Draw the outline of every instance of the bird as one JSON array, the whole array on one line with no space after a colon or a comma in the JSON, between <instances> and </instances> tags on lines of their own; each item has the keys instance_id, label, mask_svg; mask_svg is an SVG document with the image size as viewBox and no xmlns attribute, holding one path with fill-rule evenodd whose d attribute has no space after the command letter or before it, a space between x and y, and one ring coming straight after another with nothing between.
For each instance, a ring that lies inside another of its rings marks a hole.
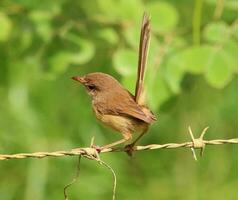
<instances>
[{"instance_id":1,"label":"bird","mask_svg":"<svg viewBox=\"0 0 238 200\"><path fill-rule=\"evenodd\" d=\"M154 123L157 119L151 110L145 105L144 98L144 77L150 39L150 18L147 13L143 13L140 36L138 61L137 78L135 90L135 95L132 94L126 89L112 76L108 74L100 72L95 72L82 76L74 76L72 79L82 84L85 88L92 100L92 109L97 119L105 125L122 134L123 138L119 140L96 149L100 151L107 148L112 148L118 145L132 140L135 132L139 132L139 136L132 142L128 145L126 145L127 153L131 155L135 145L147 131L150 125Z\"/></svg>"}]
</instances>

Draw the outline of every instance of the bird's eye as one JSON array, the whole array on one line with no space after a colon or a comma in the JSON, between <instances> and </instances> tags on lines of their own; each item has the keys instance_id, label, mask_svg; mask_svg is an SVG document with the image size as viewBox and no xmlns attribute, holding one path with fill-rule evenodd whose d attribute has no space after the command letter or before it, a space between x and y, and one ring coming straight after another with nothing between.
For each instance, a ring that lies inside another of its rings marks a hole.
<instances>
[{"instance_id":1,"label":"bird's eye","mask_svg":"<svg viewBox=\"0 0 238 200\"><path fill-rule=\"evenodd\" d=\"M86 87L90 90L95 90L97 88L93 85L89 85Z\"/></svg>"}]
</instances>

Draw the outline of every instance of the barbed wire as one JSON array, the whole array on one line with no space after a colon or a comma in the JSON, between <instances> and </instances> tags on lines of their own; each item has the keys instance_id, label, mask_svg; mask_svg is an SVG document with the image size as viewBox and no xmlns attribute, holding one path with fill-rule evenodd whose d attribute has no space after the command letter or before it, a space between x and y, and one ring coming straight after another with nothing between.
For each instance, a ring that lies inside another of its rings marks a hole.
<instances>
[{"instance_id":1,"label":"barbed wire","mask_svg":"<svg viewBox=\"0 0 238 200\"><path fill-rule=\"evenodd\" d=\"M192 141L188 142L178 143L154 144L153 144L142 146L134 146L133 151L153 150L160 149L166 149L187 148L191 148L195 160L197 160L197 157L195 153L194 149L201 149L201 156L203 153L206 145L213 145L234 144L238 144L238 138L229 139L225 139L205 140L203 139L208 127L205 128L202 132L199 138L195 138L193 135L191 128L189 126L189 133L191 137ZM10 154L0 154L0 160L18 159L31 158L38 158L53 157L72 156L76 156L81 155L89 159L99 158L99 154L97 150L91 146L90 147L82 148L78 148L72 149L68 151L64 151L44 152L24 153ZM99 153L120 152L127 152L126 148L122 147L123 148L119 147L120 148L108 148L104 149Z\"/></svg>"},{"instance_id":2,"label":"barbed wire","mask_svg":"<svg viewBox=\"0 0 238 200\"><path fill-rule=\"evenodd\" d=\"M105 162L100 159L98 150L94 146L94 137L91 141L90 147L82 148L78 148L72 149L68 151L43 152L26 153L10 154L0 154L0 160L1 160L32 158L58 157L67 156L80 156L77 165L76 174L72 181L64 187L64 199L69 200L67 192L67 189L75 183L79 176L81 156L91 160L96 160L99 164L104 166L111 171L114 180L113 183L112 200L115 200L116 189L117 179L116 174L112 167ZM204 140L204 136L208 128L206 127L198 138L195 138L192 131L190 127L188 127L189 133L191 138L191 142L176 143L156 144L152 144L144 146L137 146L133 147L133 151L153 150L160 149L166 149L187 148L191 148L194 159L197 161L197 157L196 154L195 149L201 149L200 154L202 157L206 145L213 145L234 144L238 144L238 138L228 139L227 140L223 139L208 140ZM120 152L128 152L127 146L123 148L110 148L102 149L99 153Z\"/></svg>"}]
</instances>

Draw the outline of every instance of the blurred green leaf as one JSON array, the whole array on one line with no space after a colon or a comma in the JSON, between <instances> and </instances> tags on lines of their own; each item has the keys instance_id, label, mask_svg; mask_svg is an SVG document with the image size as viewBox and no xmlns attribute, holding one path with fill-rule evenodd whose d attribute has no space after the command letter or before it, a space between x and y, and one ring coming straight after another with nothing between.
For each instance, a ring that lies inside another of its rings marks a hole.
<instances>
[{"instance_id":1,"label":"blurred green leaf","mask_svg":"<svg viewBox=\"0 0 238 200\"><path fill-rule=\"evenodd\" d=\"M232 70L229 65L229 61L225 55L225 51L221 50L214 49L213 53L210 55L210 59L208 63L207 63L205 75L206 79L211 86L218 88L222 88L228 84L231 81L232 77Z\"/></svg>"},{"instance_id":2,"label":"blurred green leaf","mask_svg":"<svg viewBox=\"0 0 238 200\"><path fill-rule=\"evenodd\" d=\"M115 2L118 2L117 12L119 13L120 18L125 20L126 21L131 20L135 22L133 23L140 23L140 20L137 20L142 18L143 10L144 12L144 7L141 0L119 0ZM122 9L123 11L124 12L120 12L119 9Z\"/></svg>"},{"instance_id":3,"label":"blurred green leaf","mask_svg":"<svg viewBox=\"0 0 238 200\"><path fill-rule=\"evenodd\" d=\"M192 73L200 73L204 72L205 69L207 64L209 61L210 57L213 52L213 51L212 47L203 45L205 46L191 47L187 48L179 54L180 58L180 62L184 64L185 70Z\"/></svg>"},{"instance_id":4,"label":"blurred green leaf","mask_svg":"<svg viewBox=\"0 0 238 200\"><path fill-rule=\"evenodd\" d=\"M104 29L103 29L97 32L97 34L99 37L112 44L117 44L119 40L118 36L115 30L111 28L106 28Z\"/></svg>"},{"instance_id":5,"label":"blurred green leaf","mask_svg":"<svg viewBox=\"0 0 238 200\"><path fill-rule=\"evenodd\" d=\"M20 48L23 50L27 49L32 43L33 39L33 35L31 31L32 30L26 29L24 29L21 36L21 43Z\"/></svg>"},{"instance_id":6,"label":"blurred green leaf","mask_svg":"<svg viewBox=\"0 0 238 200\"><path fill-rule=\"evenodd\" d=\"M159 40L155 37L152 35L151 37L149 46L148 51L148 56L146 65L147 70L145 71L153 71L153 69L159 67L157 66L161 64L160 62L162 61L160 56L161 52L161 47L163 44L159 42ZM138 42L138 47L137 47L139 50L139 44Z\"/></svg>"},{"instance_id":7,"label":"blurred green leaf","mask_svg":"<svg viewBox=\"0 0 238 200\"><path fill-rule=\"evenodd\" d=\"M0 42L3 42L8 40L9 38L12 27L12 23L10 19L5 13L1 12L0 13Z\"/></svg>"},{"instance_id":8,"label":"blurred green leaf","mask_svg":"<svg viewBox=\"0 0 238 200\"><path fill-rule=\"evenodd\" d=\"M60 8L61 4L65 2L65 0L56 0L52 1L44 0L33 0L35 1L29 0L11 0L12 3L16 5L18 5L22 7L30 10L37 9L43 9L48 10L52 12L55 12L57 9L59 12L59 6Z\"/></svg>"},{"instance_id":9,"label":"blurred green leaf","mask_svg":"<svg viewBox=\"0 0 238 200\"><path fill-rule=\"evenodd\" d=\"M179 56L175 54L176 55L171 56L167 62L166 64L165 73L165 78L173 93L179 93L181 89L181 87L180 85L185 73L185 66L183 62L182 62L180 57Z\"/></svg>"},{"instance_id":10,"label":"blurred green leaf","mask_svg":"<svg viewBox=\"0 0 238 200\"><path fill-rule=\"evenodd\" d=\"M234 10L238 10L238 4L237 0L227 0L219 2L221 5L222 6L223 6L227 9ZM217 3L217 0L206 0L207 2L213 5L217 5L218 1Z\"/></svg>"},{"instance_id":11,"label":"blurred green leaf","mask_svg":"<svg viewBox=\"0 0 238 200\"><path fill-rule=\"evenodd\" d=\"M85 39L86 40L82 39L79 39L78 42L79 47L80 45L80 50L79 52L74 54L71 58L72 63L77 64L83 64L88 62L93 58L95 51L93 43L92 43L89 41Z\"/></svg>"},{"instance_id":12,"label":"blurred green leaf","mask_svg":"<svg viewBox=\"0 0 238 200\"><path fill-rule=\"evenodd\" d=\"M124 32L122 32L125 38L129 45L130 45L135 48L138 48L139 46L140 29L140 25L139 24L131 23L130 24L130 25L125 26L122 31Z\"/></svg>"},{"instance_id":13,"label":"blurred green leaf","mask_svg":"<svg viewBox=\"0 0 238 200\"><path fill-rule=\"evenodd\" d=\"M147 100L148 98L148 104L149 104L151 109L153 110L157 110L171 95L171 93L169 90L168 86L161 73L161 71L160 71L155 75L152 70L152 72L146 74L148 74L147 80L145 85L146 91L145 89Z\"/></svg>"},{"instance_id":14,"label":"blurred green leaf","mask_svg":"<svg viewBox=\"0 0 238 200\"><path fill-rule=\"evenodd\" d=\"M238 10L238 2L235 0L227 0L225 4L226 8L228 8L232 10Z\"/></svg>"},{"instance_id":15,"label":"blurred green leaf","mask_svg":"<svg viewBox=\"0 0 238 200\"><path fill-rule=\"evenodd\" d=\"M84 64L90 61L94 55L94 47L92 43L88 40L80 37L74 34L68 34L63 37L73 43L75 45L76 45L78 50L76 52L72 50L69 50L59 51L49 58L49 63L51 72L54 73L61 73L65 72L70 65L71 64Z\"/></svg>"},{"instance_id":16,"label":"blurred green leaf","mask_svg":"<svg viewBox=\"0 0 238 200\"><path fill-rule=\"evenodd\" d=\"M186 42L185 38L177 36L173 38L172 39L171 43L167 46L167 49L168 53L174 53L181 50L181 51L188 46L187 41Z\"/></svg>"},{"instance_id":17,"label":"blurred green leaf","mask_svg":"<svg viewBox=\"0 0 238 200\"><path fill-rule=\"evenodd\" d=\"M58 52L49 58L49 63L51 70L51 72L56 73L60 73L65 72L67 68L70 64L72 59L72 53L70 53L66 51L60 51Z\"/></svg>"},{"instance_id":18,"label":"blurred green leaf","mask_svg":"<svg viewBox=\"0 0 238 200\"><path fill-rule=\"evenodd\" d=\"M237 54L238 50L238 44L235 40L231 40L231 39L225 43L223 49L225 50L223 51L224 57L225 57L229 67L235 71L233 72L238 72L238 58Z\"/></svg>"},{"instance_id":19,"label":"blurred green leaf","mask_svg":"<svg viewBox=\"0 0 238 200\"><path fill-rule=\"evenodd\" d=\"M151 22L152 30L158 32L167 32L173 30L176 26L178 22L178 17L179 19L178 13L176 9L172 4L165 2L152 1L147 4L146 7L148 11L151 15Z\"/></svg>"},{"instance_id":20,"label":"blurred green leaf","mask_svg":"<svg viewBox=\"0 0 238 200\"><path fill-rule=\"evenodd\" d=\"M127 76L131 75L136 74L137 70L137 52L130 49L119 49L115 54L113 60L114 66L117 72L122 75Z\"/></svg>"},{"instance_id":21,"label":"blurred green leaf","mask_svg":"<svg viewBox=\"0 0 238 200\"><path fill-rule=\"evenodd\" d=\"M220 22L215 22L208 24L205 28L204 32L204 36L207 41L217 43L221 43L225 41L229 38L230 34L228 33L230 33L228 25L224 22L222 21L218 21Z\"/></svg>"},{"instance_id":22,"label":"blurred green leaf","mask_svg":"<svg viewBox=\"0 0 238 200\"><path fill-rule=\"evenodd\" d=\"M121 81L123 86L134 95L135 95L136 80L137 76L136 73L133 74L125 76L122 77L122 81Z\"/></svg>"},{"instance_id":23,"label":"blurred green leaf","mask_svg":"<svg viewBox=\"0 0 238 200\"><path fill-rule=\"evenodd\" d=\"M144 8L142 3L141 0L120 0L116 1L112 0L106 0L100 1L102 0L97 0L97 4L98 4L101 11L102 12L101 15L102 16L106 15L108 19L106 20L111 20L116 22L125 21L123 20L128 21L132 20L133 21L138 22L138 19L141 19ZM123 12L120 11L123 10Z\"/></svg>"},{"instance_id":24,"label":"blurred green leaf","mask_svg":"<svg viewBox=\"0 0 238 200\"><path fill-rule=\"evenodd\" d=\"M80 49L75 51L77 52L75 53L72 52L71 57L71 62L75 64L84 64L90 61L93 57L95 52L95 48L93 42L87 39L76 35L77 34L68 33L63 37L66 39L71 42L75 45L76 45L76 49Z\"/></svg>"},{"instance_id":25,"label":"blurred green leaf","mask_svg":"<svg viewBox=\"0 0 238 200\"><path fill-rule=\"evenodd\" d=\"M205 76L210 85L217 88L221 88L225 86L231 80L232 76L232 68L234 68L234 60L231 56L226 54L226 52L222 49L218 49L214 47L206 45L208 46L190 47L174 55L175 56L168 60L167 65L166 75L168 82L172 89L175 93L179 92L179 85L183 76L184 72L189 72L197 74L198 73L205 73Z\"/></svg>"},{"instance_id":26,"label":"blurred green leaf","mask_svg":"<svg viewBox=\"0 0 238 200\"><path fill-rule=\"evenodd\" d=\"M53 34L53 30L52 28L51 21L53 17L53 13L45 10L33 10L33 11L29 13L29 18L32 20L36 27L36 30L39 35L43 40L48 41L50 40Z\"/></svg>"},{"instance_id":27,"label":"blurred green leaf","mask_svg":"<svg viewBox=\"0 0 238 200\"><path fill-rule=\"evenodd\" d=\"M234 24L234 26L232 28L232 32L235 38L238 39L238 23Z\"/></svg>"}]
</instances>

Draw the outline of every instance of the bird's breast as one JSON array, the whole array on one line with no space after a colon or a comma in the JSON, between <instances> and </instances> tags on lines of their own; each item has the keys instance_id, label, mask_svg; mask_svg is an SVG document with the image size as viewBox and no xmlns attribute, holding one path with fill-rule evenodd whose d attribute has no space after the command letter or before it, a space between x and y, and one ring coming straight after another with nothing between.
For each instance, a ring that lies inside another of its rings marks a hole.
<instances>
[{"instance_id":1,"label":"bird's breast","mask_svg":"<svg viewBox=\"0 0 238 200\"><path fill-rule=\"evenodd\" d=\"M130 117L123 116L117 115L113 115L103 114L98 111L96 107L93 106L93 110L95 114L97 119L105 125L117 131L122 133L126 133L131 132L129 133L137 132L141 132L148 128L148 124L140 120Z\"/></svg>"}]
</instances>

